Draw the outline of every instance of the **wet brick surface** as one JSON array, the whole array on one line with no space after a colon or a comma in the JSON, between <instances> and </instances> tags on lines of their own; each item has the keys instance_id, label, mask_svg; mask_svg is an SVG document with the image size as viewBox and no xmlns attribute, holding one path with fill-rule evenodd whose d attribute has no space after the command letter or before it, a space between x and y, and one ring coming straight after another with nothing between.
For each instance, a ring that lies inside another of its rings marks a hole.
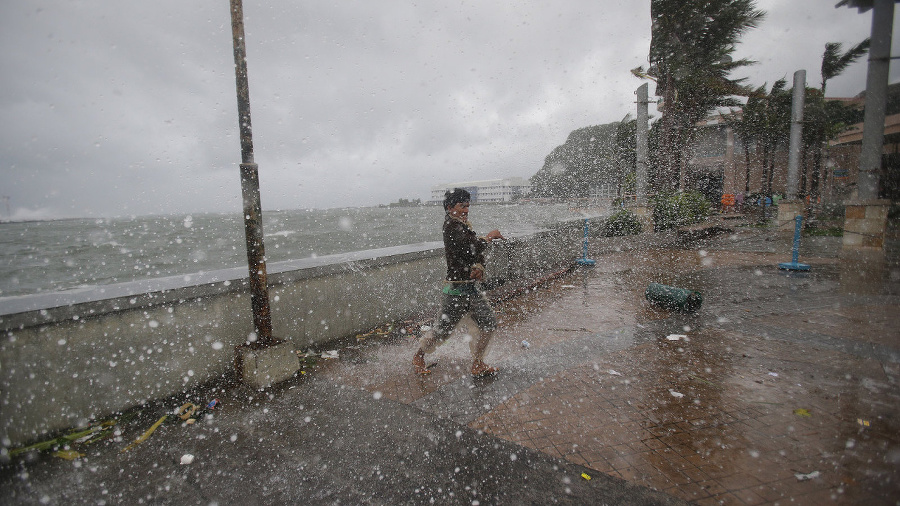
<instances>
[{"instance_id":1,"label":"wet brick surface","mask_svg":"<svg viewBox=\"0 0 900 506\"><path fill-rule=\"evenodd\" d=\"M497 378L477 382L468 377L469 357L464 335L455 337L428 359L436 362L431 375L420 379L408 367L416 342L410 337L372 348L364 363L333 362L321 367L317 374L410 404L507 441L700 504L896 504L900 499L900 302L896 264L860 267L839 258L839 240L814 240L801 260L814 266L809 274L793 274L776 268L790 253L790 239L748 229L704 242L699 248L641 248L639 244L598 255L596 268L580 270L497 308L502 320L487 359L503 370ZM699 290L705 303L696 315L672 313L649 306L643 299L643 290L651 281Z\"/></svg>"}]
</instances>

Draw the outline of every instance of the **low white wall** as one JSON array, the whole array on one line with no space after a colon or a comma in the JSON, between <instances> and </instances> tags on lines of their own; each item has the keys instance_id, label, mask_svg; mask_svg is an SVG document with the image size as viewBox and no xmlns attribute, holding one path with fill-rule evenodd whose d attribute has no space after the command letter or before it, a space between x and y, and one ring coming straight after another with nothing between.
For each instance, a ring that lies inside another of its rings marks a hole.
<instances>
[{"instance_id":1,"label":"low white wall","mask_svg":"<svg viewBox=\"0 0 900 506\"><path fill-rule=\"evenodd\" d=\"M5 299L0 305L0 443L4 447L17 446L54 431L85 424L88 420L180 392L225 374L233 365L234 347L243 343L252 330L252 317L245 269L229 269L207 273L119 284L90 289ZM444 252L441 243L419 244L268 264L269 293L274 336L289 340L298 349L359 333L388 322L436 310L439 288L445 272ZM571 264L582 252L582 222L569 222L552 230L493 244L488 251L488 277L503 277L512 283L522 283Z\"/></svg>"}]
</instances>

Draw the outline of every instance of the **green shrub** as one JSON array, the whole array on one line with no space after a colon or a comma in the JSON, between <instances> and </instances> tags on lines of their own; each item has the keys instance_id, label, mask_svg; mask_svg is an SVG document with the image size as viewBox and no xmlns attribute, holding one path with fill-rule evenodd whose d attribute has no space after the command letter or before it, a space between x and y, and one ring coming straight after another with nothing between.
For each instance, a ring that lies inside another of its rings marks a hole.
<instances>
[{"instance_id":1,"label":"green shrub","mask_svg":"<svg viewBox=\"0 0 900 506\"><path fill-rule=\"evenodd\" d=\"M642 226L636 215L630 211L626 210L620 210L606 219L603 226L601 234L605 237L636 235L642 233Z\"/></svg>"},{"instance_id":2,"label":"green shrub","mask_svg":"<svg viewBox=\"0 0 900 506\"><path fill-rule=\"evenodd\" d=\"M813 236L836 237L843 237L843 227L810 227L804 229L802 233L803 236Z\"/></svg>"},{"instance_id":3,"label":"green shrub","mask_svg":"<svg viewBox=\"0 0 900 506\"><path fill-rule=\"evenodd\" d=\"M679 192L672 194L657 195L652 199L653 209L653 218L656 230L663 230L697 223L702 221L711 214L712 206L700 192L691 191L687 192Z\"/></svg>"}]
</instances>

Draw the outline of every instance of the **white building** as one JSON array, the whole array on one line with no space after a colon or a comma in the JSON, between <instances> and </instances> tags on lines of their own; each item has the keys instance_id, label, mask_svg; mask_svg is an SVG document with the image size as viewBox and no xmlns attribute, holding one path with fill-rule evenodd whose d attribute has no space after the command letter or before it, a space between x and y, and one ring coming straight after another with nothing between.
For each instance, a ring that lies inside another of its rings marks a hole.
<instances>
[{"instance_id":1,"label":"white building","mask_svg":"<svg viewBox=\"0 0 900 506\"><path fill-rule=\"evenodd\" d=\"M442 204L445 192L456 188L463 188L471 193L471 204L509 202L520 196L530 194L531 186L529 181L520 177L511 178L461 182L437 185L432 187L430 203L435 204Z\"/></svg>"}]
</instances>

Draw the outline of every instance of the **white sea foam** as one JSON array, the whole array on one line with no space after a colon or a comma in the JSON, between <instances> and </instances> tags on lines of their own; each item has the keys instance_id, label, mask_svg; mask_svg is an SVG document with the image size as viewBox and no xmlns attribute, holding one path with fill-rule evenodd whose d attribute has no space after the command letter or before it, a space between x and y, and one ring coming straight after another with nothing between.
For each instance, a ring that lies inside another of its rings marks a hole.
<instances>
[{"instance_id":1,"label":"white sea foam","mask_svg":"<svg viewBox=\"0 0 900 506\"><path fill-rule=\"evenodd\" d=\"M232 214L204 214L0 223L0 296L7 297L62 291L72 291L124 282L186 275L246 266L246 239L240 211ZM316 210L263 211L264 230L274 230L265 235L266 258L269 263L441 240L442 209L438 206L402 208L359 208ZM479 234L498 228L509 238L545 229L557 222L580 219L584 216L563 205L477 205L472 207L470 219Z\"/></svg>"}]
</instances>

